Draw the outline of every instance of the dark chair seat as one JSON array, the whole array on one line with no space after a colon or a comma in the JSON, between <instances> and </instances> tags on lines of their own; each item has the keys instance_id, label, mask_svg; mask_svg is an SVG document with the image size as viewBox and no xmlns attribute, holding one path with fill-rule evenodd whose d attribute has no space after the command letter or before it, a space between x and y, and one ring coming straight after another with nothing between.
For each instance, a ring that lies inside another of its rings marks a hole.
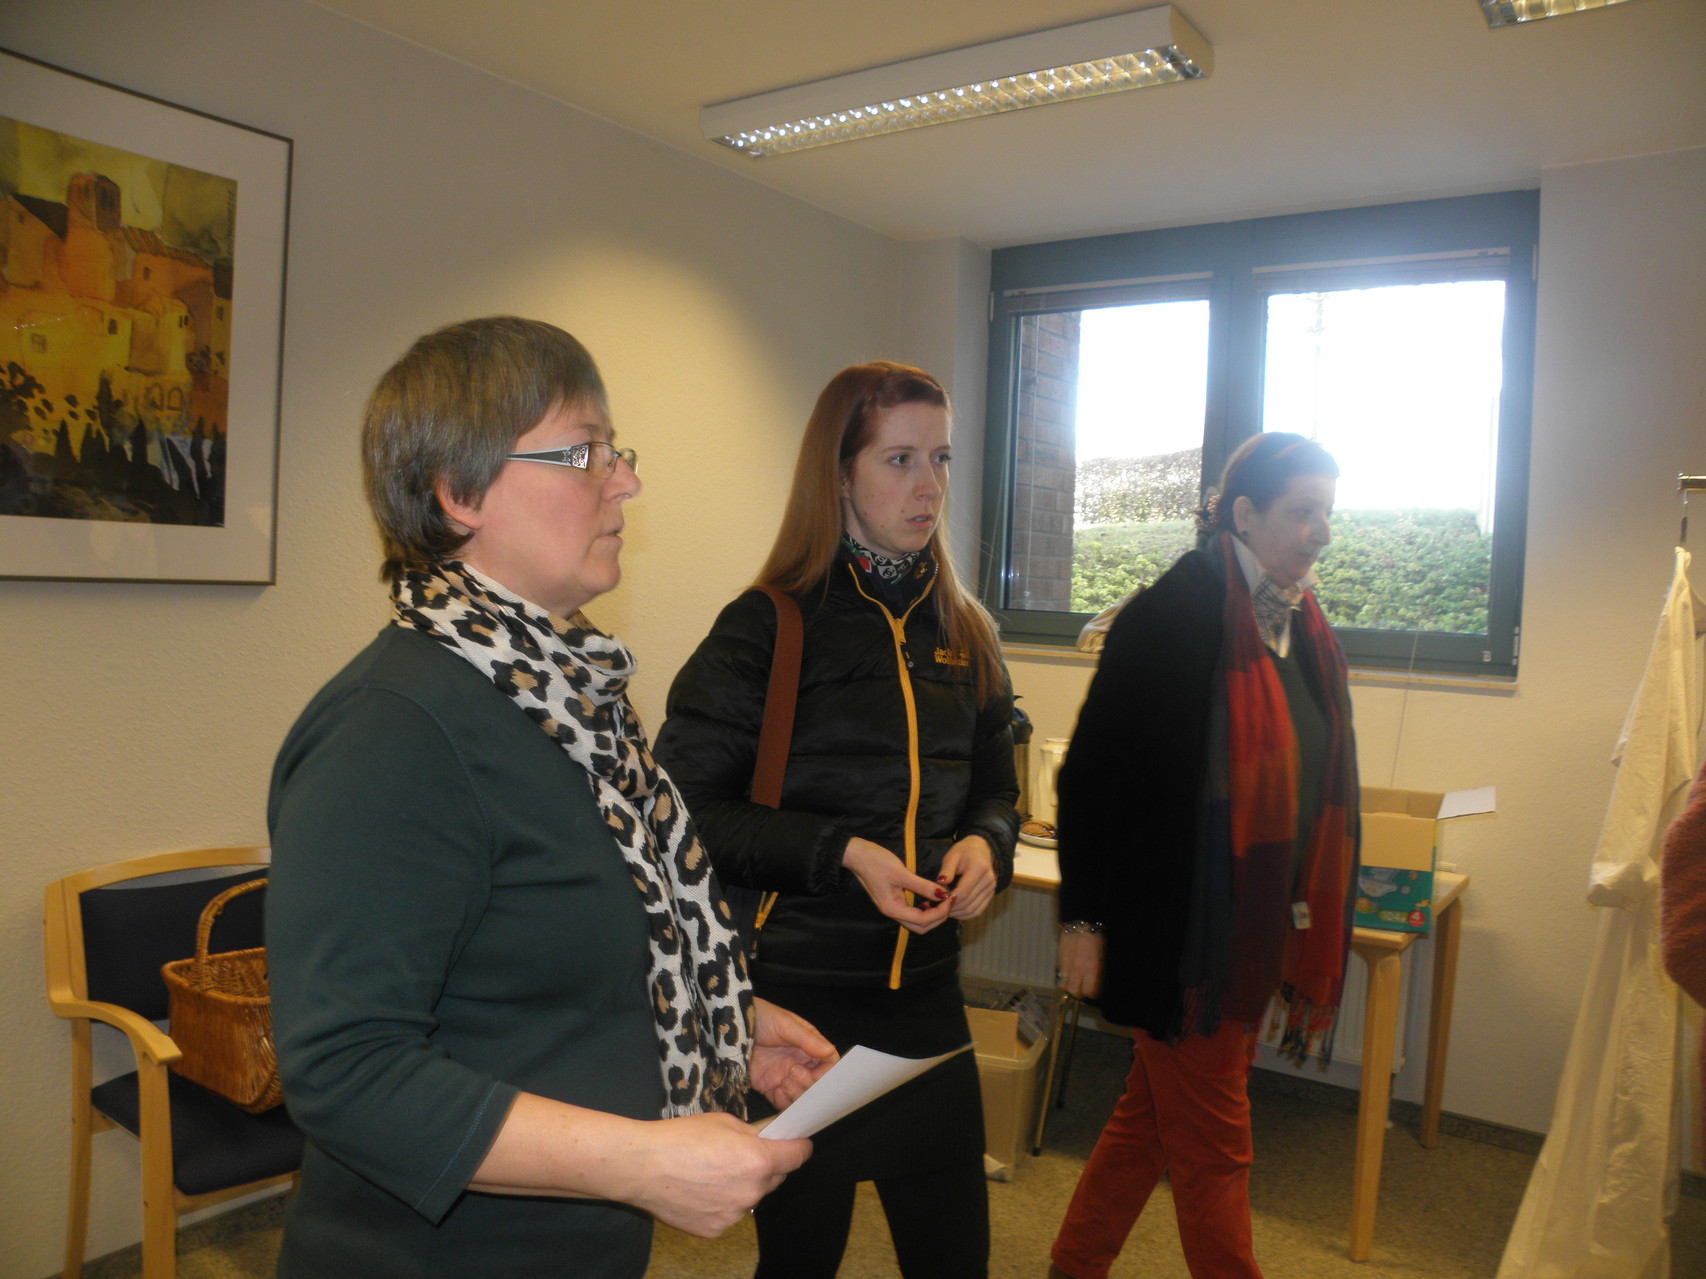
<instances>
[{"instance_id":1,"label":"dark chair seat","mask_svg":"<svg viewBox=\"0 0 1706 1279\"><path fill-rule=\"evenodd\" d=\"M86 1240L94 1134L105 1129L125 1130L139 1140L142 1193L142 1279L174 1279L177 1223L182 1214L295 1181L304 1145L285 1107L251 1115L168 1069L182 1049L159 1024L168 1018L170 1002L160 967L196 952L199 915L222 888L266 874L270 851L259 846L170 851L102 865L52 881L43 891L44 973L50 1009L71 1024L71 1152L63 1279L75 1279L81 1272ZM264 892L235 897L212 925L211 953L264 945ZM136 1070L96 1086L93 1071L93 1026L98 1023L120 1032L128 1043Z\"/></svg>"},{"instance_id":2,"label":"dark chair seat","mask_svg":"<svg viewBox=\"0 0 1706 1279\"><path fill-rule=\"evenodd\" d=\"M303 1140L283 1105L257 1115L250 1114L174 1073L168 1079L172 1115L173 1181L185 1195L197 1195L290 1173L300 1167ZM137 1074L132 1072L94 1087L90 1094L95 1109L131 1133L140 1136L140 1123Z\"/></svg>"}]
</instances>

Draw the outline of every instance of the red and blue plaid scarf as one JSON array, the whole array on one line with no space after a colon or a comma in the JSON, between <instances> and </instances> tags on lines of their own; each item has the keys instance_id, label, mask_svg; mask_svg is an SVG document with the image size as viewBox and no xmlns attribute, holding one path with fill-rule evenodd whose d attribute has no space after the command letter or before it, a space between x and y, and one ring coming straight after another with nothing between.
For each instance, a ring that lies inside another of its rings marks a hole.
<instances>
[{"instance_id":1,"label":"red and blue plaid scarf","mask_svg":"<svg viewBox=\"0 0 1706 1279\"><path fill-rule=\"evenodd\" d=\"M1344 657L1312 593L1304 593L1293 623L1303 642L1295 647L1311 685L1323 695L1329 743L1317 810L1309 819L1305 856L1293 875L1293 847L1298 829L1298 751L1284 689L1257 627L1249 587L1228 534L1220 534L1218 550L1224 585L1222 648L1211 700L1205 781L1183 966L1184 1033L1212 1033L1224 1017L1255 1024L1278 989L1285 1011L1284 1050L1300 1058L1312 1052L1328 1059L1349 946L1359 833L1357 771ZM1293 927L1296 914L1306 916L1308 927Z\"/></svg>"}]
</instances>

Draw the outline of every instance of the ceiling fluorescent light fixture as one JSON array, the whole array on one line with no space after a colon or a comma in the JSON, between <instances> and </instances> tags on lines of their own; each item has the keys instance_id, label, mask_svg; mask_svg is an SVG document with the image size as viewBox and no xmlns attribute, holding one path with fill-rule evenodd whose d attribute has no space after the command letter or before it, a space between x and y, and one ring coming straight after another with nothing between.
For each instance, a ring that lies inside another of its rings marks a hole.
<instances>
[{"instance_id":1,"label":"ceiling fluorescent light fixture","mask_svg":"<svg viewBox=\"0 0 1706 1279\"><path fill-rule=\"evenodd\" d=\"M700 109L700 123L706 138L756 158L927 126L1208 76L1213 54L1208 42L1169 4L894 63Z\"/></svg>"},{"instance_id":2,"label":"ceiling fluorescent light fixture","mask_svg":"<svg viewBox=\"0 0 1706 1279\"><path fill-rule=\"evenodd\" d=\"M1628 2L1630 0L1479 0L1480 7L1490 28L1496 29Z\"/></svg>"}]
</instances>

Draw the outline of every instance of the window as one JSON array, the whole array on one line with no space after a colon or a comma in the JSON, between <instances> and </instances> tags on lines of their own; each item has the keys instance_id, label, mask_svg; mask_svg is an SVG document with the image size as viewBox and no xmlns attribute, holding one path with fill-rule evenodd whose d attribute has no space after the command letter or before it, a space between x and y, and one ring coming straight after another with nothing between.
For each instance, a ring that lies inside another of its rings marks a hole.
<instances>
[{"instance_id":1,"label":"window","mask_svg":"<svg viewBox=\"0 0 1706 1279\"><path fill-rule=\"evenodd\" d=\"M1290 430L1319 440L1341 464L1333 542L1319 562L1317 596L1353 665L1511 675L1518 657L1539 195L1529 191L1137 233L998 250L992 256L990 439L986 454L984 593L1010 641L1069 645L1089 616L1154 579L1194 543L1193 511L1239 442L1262 430Z\"/></svg>"}]
</instances>

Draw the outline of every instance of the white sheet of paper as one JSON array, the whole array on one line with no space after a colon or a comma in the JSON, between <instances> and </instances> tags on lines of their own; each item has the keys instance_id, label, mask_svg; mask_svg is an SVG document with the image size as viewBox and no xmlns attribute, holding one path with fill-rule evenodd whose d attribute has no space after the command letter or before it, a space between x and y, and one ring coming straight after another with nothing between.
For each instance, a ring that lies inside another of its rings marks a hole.
<instances>
[{"instance_id":1,"label":"white sheet of paper","mask_svg":"<svg viewBox=\"0 0 1706 1279\"><path fill-rule=\"evenodd\" d=\"M1496 811L1496 787L1489 786L1445 793L1437 818L1442 820L1453 817L1482 813L1490 813Z\"/></svg>"},{"instance_id":2,"label":"white sheet of paper","mask_svg":"<svg viewBox=\"0 0 1706 1279\"><path fill-rule=\"evenodd\" d=\"M799 1098L760 1130L761 1137L787 1139L809 1136L896 1087L921 1074L945 1060L971 1048L971 1044L931 1058L913 1059L888 1054L857 1044Z\"/></svg>"}]
</instances>

